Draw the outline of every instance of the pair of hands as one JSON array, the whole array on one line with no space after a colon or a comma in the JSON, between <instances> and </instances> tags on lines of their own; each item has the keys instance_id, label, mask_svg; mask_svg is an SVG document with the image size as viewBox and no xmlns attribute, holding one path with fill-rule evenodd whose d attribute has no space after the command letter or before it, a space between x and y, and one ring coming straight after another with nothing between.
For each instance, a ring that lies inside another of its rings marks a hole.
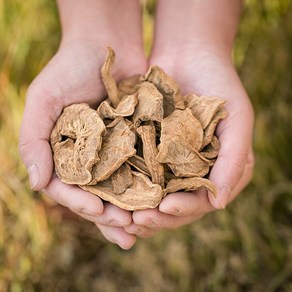
<instances>
[{"instance_id":1,"label":"pair of hands","mask_svg":"<svg viewBox=\"0 0 292 292\"><path fill-rule=\"evenodd\" d=\"M24 163L28 169L31 187L36 190L41 190L48 196L87 220L94 222L106 239L117 244L124 249L130 249L134 244L137 237L148 237L164 229L173 229L200 219L206 214L214 210L223 208L238 195L251 178L253 165L252 145L253 111L247 96L233 67L231 60L223 58L205 50L186 50L180 60L172 56L155 54L151 56L148 63L144 57L142 48L140 53L131 49L126 52L114 47L117 55L114 71L115 78L119 80L138 73L142 74L146 72L149 63L159 65L179 82L184 92L194 92L200 95L215 95L227 99L226 107L228 112L228 118L221 122L217 130L217 134L221 143L221 149L217 160L210 174L210 179L216 186L219 192L218 199L214 198L204 190L200 190L194 193L184 192L167 195L157 208L130 212L119 208L109 203L104 203L97 197L75 186L63 184L54 173L52 155L49 141L50 135L55 123L63 108L69 104L86 102L95 108L105 94L100 77L100 70L106 55L105 47L100 47L94 42L87 39L64 42L57 53L31 85L28 91L21 129L19 150Z\"/></svg>"}]
</instances>

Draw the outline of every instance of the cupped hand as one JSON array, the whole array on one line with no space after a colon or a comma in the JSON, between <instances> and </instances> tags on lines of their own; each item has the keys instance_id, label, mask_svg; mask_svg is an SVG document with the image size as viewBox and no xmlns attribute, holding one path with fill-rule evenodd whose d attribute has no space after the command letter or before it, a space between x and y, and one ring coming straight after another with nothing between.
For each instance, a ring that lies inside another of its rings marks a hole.
<instances>
[{"instance_id":1,"label":"cupped hand","mask_svg":"<svg viewBox=\"0 0 292 292\"><path fill-rule=\"evenodd\" d=\"M183 93L196 93L197 95L218 96L225 99L228 116L225 120L222 120L216 130L216 134L220 141L221 147L217 160L211 171L209 178L216 186L218 193L217 198L203 189L193 192L181 192L170 194L164 198L158 208L133 212L133 223L125 228L128 233L143 237L148 237L163 229L174 229L197 220L213 210L225 208L244 188L250 181L252 176L254 160L252 148L253 116L253 110L249 99L232 64L231 59L206 51L197 52L192 51L192 53L184 52L177 53L178 58L173 55L162 54L151 59L151 63L159 65L170 75L176 79L181 86Z\"/></svg>"},{"instance_id":2,"label":"cupped hand","mask_svg":"<svg viewBox=\"0 0 292 292\"><path fill-rule=\"evenodd\" d=\"M49 142L51 132L57 119L65 107L71 104L84 102L93 107L97 106L105 95L105 90L101 81L100 70L107 53L105 46L100 46L88 39L79 39L63 43L58 52L33 82L29 88L26 98L26 103L20 133L19 150L23 161L28 170L31 187L35 190L41 190L48 196L83 217L95 223L107 239L118 244L123 248L130 248L135 243L135 236L126 233L122 227L130 224L132 220L131 213L108 203L104 204L99 198L75 186L62 183L54 173L52 154ZM116 52L116 61L114 67L113 74L116 79L121 79L133 75L144 72L146 63L143 54L132 51L123 52L120 47L112 46ZM133 59L131 53L136 56Z\"/></svg>"}]
</instances>

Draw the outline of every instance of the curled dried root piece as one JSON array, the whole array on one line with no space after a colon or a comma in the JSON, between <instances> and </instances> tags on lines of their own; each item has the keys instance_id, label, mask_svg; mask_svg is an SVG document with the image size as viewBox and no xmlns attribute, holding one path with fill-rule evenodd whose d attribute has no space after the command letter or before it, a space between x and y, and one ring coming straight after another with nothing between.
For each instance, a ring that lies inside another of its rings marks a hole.
<instances>
[{"instance_id":1,"label":"curled dried root piece","mask_svg":"<svg viewBox=\"0 0 292 292\"><path fill-rule=\"evenodd\" d=\"M144 159L141 157L137 155L133 155L135 156L129 157L129 159L125 162L128 164L141 173L142 173L150 177L151 177L150 171L149 170L146 164Z\"/></svg>"},{"instance_id":2,"label":"curled dried root piece","mask_svg":"<svg viewBox=\"0 0 292 292\"><path fill-rule=\"evenodd\" d=\"M227 113L226 109L222 107L222 108L219 109L207 127L205 128L204 133L204 137L203 141L202 148L211 143L213 137L217 126L220 121L221 120L226 118L227 117Z\"/></svg>"},{"instance_id":3,"label":"curled dried root piece","mask_svg":"<svg viewBox=\"0 0 292 292\"><path fill-rule=\"evenodd\" d=\"M216 197L217 195L217 191L215 186L210 180L203 178L198 177L194 177L192 178L174 179L170 181L169 182L164 190L163 189L164 196L169 193L173 193L179 191L193 191L197 190L202 187L203 187L209 191Z\"/></svg>"},{"instance_id":4,"label":"curled dried root piece","mask_svg":"<svg viewBox=\"0 0 292 292\"><path fill-rule=\"evenodd\" d=\"M185 109L184 99L180 92L179 84L170 76L165 73L160 67L156 66L151 66L148 71L142 79L150 82L154 84L158 90L163 96L163 100L164 116L165 117L169 115L176 109Z\"/></svg>"},{"instance_id":5,"label":"curled dried root piece","mask_svg":"<svg viewBox=\"0 0 292 292\"><path fill-rule=\"evenodd\" d=\"M55 126L52 132L50 141L51 143L56 172L62 182L69 184L86 184L90 182L92 178L91 171L94 164L98 162L100 158L98 154L101 147L102 137L105 131L105 125L97 113L86 104L73 104L64 109Z\"/></svg>"},{"instance_id":6,"label":"curled dried root piece","mask_svg":"<svg viewBox=\"0 0 292 292\"><path fill-rule=\"evenodd\" d=\"M203 129L205 129L210 123L218 111L219 111L223 108L226 101L218 97L210 96L198 96L194 94L189 94L184 97L184 98L186 106L191 110L193 115L199 120L202 125Z\"/></svg>"},{"instance_id":7,"label":"curled dried root piece","mask_svg":"<svg viewBox=\"0 0 292 292\"><path fill-rule=\"evenodd\" d=\"M133 182L132 185L125 190L125 192L119 194L115 194L113 190L110 186L107 181L100 182L95 185L89 186L81 186L81 188L92 193L98 195L102 199L108 201L117 206L123 209L132 211L135 210L154 208L159 204L162 198L163 194L162 190L160 186L151 182L149 178L141 173L135 172L133 170L132 175Z\"/></svg>"},{"instance_id":8,"label":"curled dried root piece","mask_svg":"<svg viewBox=\"0 0 292 292\"><path fill-rule=\"evenodd\" d=\"M158 152L156 146L156 135L154 123L152 121L144 124L140 126L137 130L137 131L141 138L143 143L143 154L145 161L150 173L151 173L152 181L155 184L159 184L163 189L164 185L164 169L163 165L156 160L156 157Z\"/></svg>"},{"instance_id":9,"label":"curled dried root piece","mask_svg":"<svg viewBox=\"0 0 292 292\"><path fill-rule=\"evenodd\" d=\"M103 101L99 106L97 109L97 112L102 119L112 119L112 120L118 117L127 117L132 115L138 102L137 96L135 95L127 95L129 96L124 96L124 97L117 106L116 109L112 107L111 106L107 100Z\"/></svg>"},{"instance_id":10,"label":"curled dried root piece","mask_svg":"<svg viewBox=\"0 0 292 292\"><path fill-rule=\"evenodd\" d=\"M148 82L143 82L140 86L137 97L138 97L138 104L133 115L133 121L135 126L138 127L142 121L156 121L161 122L163 118L163 97L152 83Z\"/></svg>"},{"instance_id":11,"label":"curled dried root piece","mask_svg":"<svg viewBox=\"0 0 292 292\"><path fill-rule=\"evenodd\" d=\"M161 136L160 140L161 142L158 146L158 151L157 160L161 163L167 163L173 172L178 177L182 177L205 176L209 171L209 161L202 156L198 152L202 145L203 141L203 130L199 121L192 115L191 111L188 108L184 110L176 110L169 116L163 119L161 126Z\"/></svg>"},{"instance_id":12,"label":"curled dried root piece","mask_svg":"<svg viewBox=\"0 0 292 292\"><path fill-rule=\"evenodd\" d=\"M200 153L204 158L209 159L213 159L217 157L220 149L220 142L218 138L214 135L213 137L212 135L212 139L211 141L208 145L204 147Z\"/></svg>"},{"instance_id":13,"label":"curled dried root piece","mask_svg":"<svg viewBox=\"0 0 292 292\"><path fill-rule=\"evenodd\" d=\"M111 69L115 59L115 54L112 48L108 47L108 53L105 62L102 67L101 70L101 77L105 87L108 94L108 98L109 98L113 106L116 107L119 103L118 91L117 86L113 77L111 73Z\"/></svg>"},{"instance_id":14,"label":"curled dried root piece","mask_svg":"<svg viewBox=\"0 0 292 292\"><path fill-rule=\"evenodd\" d=\"M124 96L128 95L132 95L135 94L138 90L140 86L140 80L141 76L139 75L134 75L136 76L132 76L120 81L117 86L118 90L119 97L121 100Z\"/></svg>"},{"instance_id":15,"label":"curled dried root piece","mask_svg":"<svg viewBox=\"0 0 292 292\"><path fill-rule=\"evenodd\" d=\"M106 179L113 173L131 156L135 155L136 151L134 147L136 138L134 132L130 130L130 129L126 122L123 118L118 118L113 122L107 126L107 131L105 135L103 140L101 149L99 153L101 159L92 167L92 179L89 184L92 185L96 184L98 182Z\"/></svg>"},{"instance_id":16,"label":"curled dried root piece","mask_svg":"<svg viewBox=\"0 0 292 292\"><path fill-rule=\"evenodd\" d=\"M218 97L198 96L192 93L182 97L179 85L172 77L168 75L158 66L152 66L145 75L128 77L116 84L112 75L112 68L115 57L114 51L108 47L108 54L100 72L108 97L94 110L85 104L78 104L67 107L59 118L51 135L51 144L53 152L56 173L63 182L70 184L77 184L82 188L119 207L131 211L156 207L164 196L171 192L196 190L201 187L205 188L216 196L216 189L212 182L207 179L220 151L220 142L215 133L218 123L227 116L224 100Z\"/></svg>"}]
</instances>

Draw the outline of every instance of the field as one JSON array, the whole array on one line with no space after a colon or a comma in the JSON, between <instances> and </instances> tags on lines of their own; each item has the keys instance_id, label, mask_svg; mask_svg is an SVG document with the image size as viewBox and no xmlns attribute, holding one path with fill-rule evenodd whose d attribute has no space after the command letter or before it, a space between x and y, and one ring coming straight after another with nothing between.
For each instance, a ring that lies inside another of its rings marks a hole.
<instances>
[{"instance_id":1,"label":"field","mask_svg":"<svg viewBox=\"0 0 292 292\"><path fill-rule=\"evenodd\" d=\"M256 163L252 184L225 210L213 213L193 224L174 231L163 232L150 239L140 240L132 250L124 251L106 242L92 224L79 219L63 218L58 211L49 209L50 202L44 203L45 199L41 194L30 191L26 171L20 160L17 147L19 126L22 115L26 91L30 83L56 51L60 37L58 17L54 1L46 0L0 0L0 291L207 291L292 291L292 115L292 0L250 0L246 2L234 50L234 62L252 101L256 114L254 140ZM151 0L144 8L144 16L146 51L150 48L154 5Z\"/></svg>"}]
</instances>

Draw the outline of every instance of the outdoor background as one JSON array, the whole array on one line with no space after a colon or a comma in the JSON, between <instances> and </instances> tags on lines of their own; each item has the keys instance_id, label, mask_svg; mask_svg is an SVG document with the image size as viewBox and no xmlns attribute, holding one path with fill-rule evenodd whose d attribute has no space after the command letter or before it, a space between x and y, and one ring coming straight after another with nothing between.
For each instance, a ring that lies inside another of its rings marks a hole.
<instances>
[{"instance_id":1,"label":"outdoor background","mask_svg":"<svg viewBox=\"0 0 292 292\"><path fill-rule=\"evenodd\" d=\"M84 220L71 220L64 218L56 211L49 211L41 194L30 191L26 172L19 158L17 147L19 126L22 115L26 90L33 79L45 65L57 49L60 36L58 17L54 0L0 0L0 291L205 291L292 291L292 115L292 0L247 0L234 51L234 59L240 75L253 103L256 114L254 144L256 163L253 181L240 197L225 210L210 214L198 222L175 231L164 232L150 239L140 240L132 250L124 251L105 241L94 226ZM150 49L151 41L152 19L155 9L155 4L151 0L144 8L144 17L146 50Z\"/></svg>"}]
</instances>

